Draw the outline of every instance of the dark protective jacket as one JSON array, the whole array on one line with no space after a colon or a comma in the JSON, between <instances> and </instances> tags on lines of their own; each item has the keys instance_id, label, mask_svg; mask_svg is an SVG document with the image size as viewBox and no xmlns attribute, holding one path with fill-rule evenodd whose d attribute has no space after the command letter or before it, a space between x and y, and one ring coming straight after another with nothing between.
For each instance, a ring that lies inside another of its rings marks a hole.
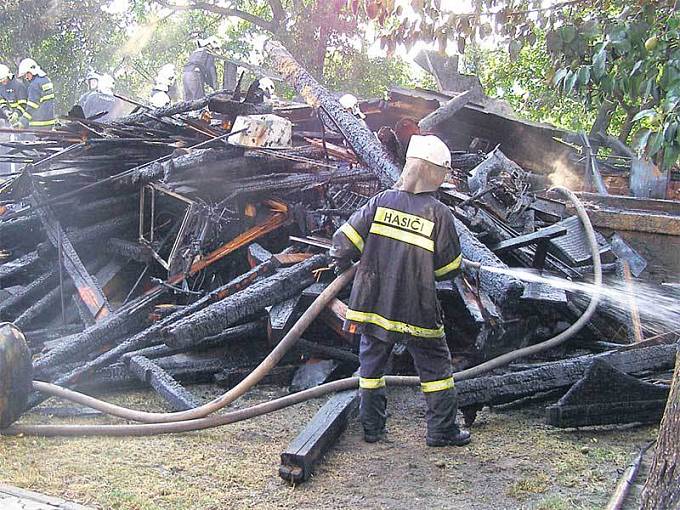
<instances>
[{"instance_id":1,"label":"dark protective jacket","mask_svg":"<svg viewBox=\"0 0 680 510\"><path fill-rule=\"evenodd\" d=\"M204 88L206 84L214 90L217 90L217 74L214 57L205 47L194 51L185 65L183 71L184 99L187 101L201 98L205 96L205 92Z\"/></svg>"},{"instance_id":2,"label":"dark protective jacket","mask_svg":"<svg viewBox=\"0 0 680 510\"><path fill-rule=\"evenodd\" d=\"M17 112L21 117L24 113L27 101L27 89L23 82L16 78L13 78L4 85L0 84L0 109L6 110L8 109L13 112Z\"/></svg>"},{"instance_id":3,"label":"dark protective jacket","mask_svg":"<svg viewBox=\"0 0 680 510\"><path fill-rule=\"evenodd\" d=\"M54 104L54 89L51 80L45 76L35 76L29 83L27 89L27 100L26 109L21 120L23 127L40 128L51 128L55 125Z\"/></svg>"},{"instance_id":4,"label":"dark protective jacket","mask_svg":"<svg viewBox=\"0 0 680 510\"><path fill-rule=\"evenodd\" d=\"M425 338L444 338L440 307L436 296L435 279L451 279L461 266L462 257L453 215L447 207L436 199L433 193L413 193L397 190L387 190L377 195L353 215L334 235L331 253L339 262L360 259L353 285L345 325L345 330L371 335L388 342L407 341L412 337Z\"/></svg>"}]
</instances>

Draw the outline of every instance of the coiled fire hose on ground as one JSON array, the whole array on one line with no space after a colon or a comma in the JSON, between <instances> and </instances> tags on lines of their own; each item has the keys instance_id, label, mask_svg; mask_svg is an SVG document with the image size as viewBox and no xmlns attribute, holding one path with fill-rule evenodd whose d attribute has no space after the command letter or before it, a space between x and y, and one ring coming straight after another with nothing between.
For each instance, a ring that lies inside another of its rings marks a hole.
<instances>
[{"instance_id":1,"label":"coiled fire hose on ground","mask_svg":"<svg viewBox=\"0 0 680 510\"><path fill-rule=\"evenodd\" d=\"M82 425L34 425L16 424L0 431L1 434L12 435L19 434L49 436L141 436L202 430L245 420L273 412L298 403L334 392L358 388L358 377L342 379L246 408L217 415L213 414L238 399L266 376L292 347L311 323L334 297L352 280L357 268L353 266L335 279L317 298L288 333L260 365L236 386L209 403L188 411L165 413L157 413L138 411L111 404L92 397L45 382L33 381L34 390L95 409L106 414L143 423L108 425L104 424ZM505 365L519 358L533 355L561 344L580 330L590 320L599 302L600 294L596 291L592 295L588 306L580 318L568 328L554 337L540 343L510 352L473 367L453 374L456 380L468 379ZM552 189L560 192L574 205L576 213L583 225L592 256L595 288L600 289L602 282L601 263L598 246L594 231L583 205L570 190L559 186ZM387 386L415 386L421 384L417 376L386 376ZM466 261L467 266L483 270L479 264Z\"/></svg>"}]
</instances>

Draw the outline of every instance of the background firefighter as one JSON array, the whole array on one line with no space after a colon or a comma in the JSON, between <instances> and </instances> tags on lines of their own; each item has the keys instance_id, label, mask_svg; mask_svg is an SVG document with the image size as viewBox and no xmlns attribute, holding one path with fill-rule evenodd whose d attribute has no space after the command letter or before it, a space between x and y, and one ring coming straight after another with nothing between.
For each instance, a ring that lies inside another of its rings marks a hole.
<instances>
[{"instance_id":1,"label":"background firefighter","mask_svg":"<svg viewBox=\"0 0 680 510\"><path fill-rule=\"evenodd\" d=\"M27 90L27 103L22 117L20 120L23 127L37 129L51 129L55 126L54 101L55 97L53 84L47 75L33 59L27 58L20 62L18 72L18 76L23 79L28 83Z\"/></svg>"},{"instance_id":2,"label":"background firefighter","mask_svg":"<svg viewBox=\"0 0 680 510\"><path fill-rule=\"evenodd\" d=\"M455 422L457 407L450 352L447 345L435 288L435 279L451 279L461 267L462 258L452 213L433 194L443 182L451 163L449 148L438 137L414 135L410 140L405 168L394 189L385 191L377 195L351 217L334 235L331 253L339 270L348 267L352 260L360 259L352 290L344 328L361 333L360 356L361 419L366 442L375 442L383 436L386 418L386 403L384 368L395 341L404 342L413 357L427 405L427 446L465 445L470 442L470 433L458 428Z\"/></svg>"},{"instance_id":3,"label":"background firefighter","mask_svg":"<svg viewBox=\"0 0 680 510\"><path fill-rule=\"evenodd\" d=\"M206 84L214 90L217 90L217 75L215 59L211 52L219 50L221 46L219 41L216 37L212 36L206 39L199 39L197 42L198 47L190 56L183 70L183 80L184 100L187 101L203 98L206 94L205 89Z\"/></svg>"}]
</instances>

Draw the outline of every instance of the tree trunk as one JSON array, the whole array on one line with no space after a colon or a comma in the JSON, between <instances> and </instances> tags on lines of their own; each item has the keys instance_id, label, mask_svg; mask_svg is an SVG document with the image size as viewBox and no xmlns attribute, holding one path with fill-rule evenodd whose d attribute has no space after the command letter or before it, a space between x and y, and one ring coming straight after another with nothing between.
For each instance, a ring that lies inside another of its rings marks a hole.
<instances>
[{"instance_id":1,"label":"tree trunk","mask_svg":"<svg viewBox=\"0 0 680 510\"><path fill-rule=\"evenodd\" d=\"M641 510L668 510L680 508L680 447L678 443L680 436L680 348L678 352L672 385L665 412L659 431L655 453L650 472L642 493Z\"/></svg>"},{"instance_id":2,"label":"tree trunk","mask_svg":"<svg viewBox=\"0 0 680 510\"><path fill-rule=\"evenodd\" d=\"M612 116L616 109L617 105L611 101L605 100L600 107L595 121L594 122L590 132L590 137L597 139L598 134L602 133L606 135L611 121ZM591 143L592 151L596 155L601 144L596 140Z\"/></svg>"}]
</instances>

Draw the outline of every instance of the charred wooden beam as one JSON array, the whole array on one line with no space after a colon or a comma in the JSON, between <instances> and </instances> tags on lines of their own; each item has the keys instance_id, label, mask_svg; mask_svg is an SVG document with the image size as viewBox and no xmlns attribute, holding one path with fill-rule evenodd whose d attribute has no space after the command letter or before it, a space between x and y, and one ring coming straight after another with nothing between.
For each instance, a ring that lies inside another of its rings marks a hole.
<instances>
[{"instance_id":1,"label":"charred wooden beam","mask_svg":"<svg viewBox=\"0 0 680 510\"><path fill-rule=\"evenodd\" d=\"M231 116L248 115L256 115L271 114L273 111L273 105L270 103L263 103L259 104L247 103L233 100L225 96L218 95L210 98L207 106L210 111Z\"/></svg>"},{"instance_id":2,"label":"charred wooden beam","mask_svg":"<svg viewBox=\"0 0 680 510\"><path fill-rule=\"evenodd\" d=\"M32 251L20 257L0 265L0 283L4 284L8 280L33 269L40 259L37 251Z\"/></svg>"},{"instance_id":3,"label":"charred wooden beam","mask_svg":"<svg viewBox=\"0 0 680 510\"><path fill-rule=\"evenodd\" d=\"M61 263L73 281L78 295L89 311L94 319L98 320L108 315L112 310L106 297L103 293L98 284L88 272L69 239L52 211L49 207L41 207L36 211L47 233L48 238L54 247L60 251L61 257ZM46 199L40 188L40 184L34 181L34 191L30 200L35 208L45 203Z\"/></svg>"},{"instance_id":4,"label":"charred wooden beam","mask_svg":"<svg viewBox=\"0 0 680 510\"><path fill-rule=\"evenodd\" d=\"M274 65L287 82L295 88L302 96L308 104L316 108L322 108L338 127L354 151L376 175L384 187L391 187L401 175L401 169L395 165L384 147L375 137L371 131L356 118L344 110L337 100L304 69L281 44L275 41L268 41L267 50L273 58Z\"/></svg>"},{"instance_id":5,"label":"charred wooden beam","mask_svg":"<svg viewBox=\"0 0 680 510\"><path fill-rule=\"evenodd\" d=\"M165 117L169 117L188 112L199 110L207 106L211 98L215 97L221 94L228 93L228 91L221 90L210 94L202 98L191 101L178 102L166 107L150 109L124 117L115 120L111 125L126 128L133 124L149 122L151 116L158 118Z\"/></svg>"},{"instance_id":6,"label":"charred wooden beam","mask_svg":"<svg viewBox=\"0 0 680 510\"><path fill-rule=\"evenodd\" d=\"M335 360L352 365L354 365L355 368L359 366L359 356L347 350L321 344L301 338L297 341L295 346L297 350L307 354Z\"/></svg>"},{"instance_id":7,"label":"charred wooden beam","mask_svg":"<svg viewBox=\"0 0 680 510\"><path fill-rule=\"evenodd\" d=\"M420 120L418 124L422 132L429 132L437 129L440 125L448 120L452 117L472 99L469 89L454 97L437 109Z\"/></svg>"},{"instance_id":8,"label":"charred wooden beam","mask_svg":"<svg viewBox=\"0 0 680 510\"><path fill-rule=\"evenodd\" d=\"M314 465L333 445L345 429L349 421L357 411L359 403L358 391L352 390L339 393L330 398L303 430L289 445L281 455L281 464L279 468L279 476L291 484L307 481L313 473Z\"/></svg>"},{"instance_id":9,"label":"charred wooden beam","mask_svg":"<svg viewBox=\"0 0 680 510\"><path fill-rule=\"evenodd\" d=\"M110 237L134 230L132 227L139 221L139 215L135 212L131 213L109 219L100 223L95 224L79 229L67 231L68 238L72 245L77 246L88 245L93 244L98 241L106 240ZM50 242L44 242L37 245L37 251L41 257L53 256L57 250ZM89 249L89 246L84 247Z\"/></svg>"},{"instance_id":10,"label":"charred wooden beam","mask_svg":"<svg viewBox=\"0 0 680 510\"><path fill-rule=\"evenodd\" d=\"M142 381L150 385L163 399L167 401L174 410L181 411L192 409L199 406L200 402L188 391L169 374L155 363L144 356L134 356L129 361L128 365L131 372Z\"/></svg>"},{"instance_id":11,"label":"charred wooden beam","mask_svg":"<svg viewBox=\"0 0 680 510\"><path fill-rule=\"evenodd\" d=\"M277 273L265 279L255 283L244 290L209 306L200 311L185 318L164 329L163 333L166 344L175 347L183 345L190 345L198 339L214 335L248 317L261 311L266 307L286 299L300 292L314 281L313 271L327 265L329 261L328 255L317 255L292 267L281 270Z\"/></svg>"},{"instance_id":12,"label":"charred wooden beam","mask_svg":"<svg viewBox=\"0 0 680 510\"><path fill-rule=\"evenodd\" d=\"M656 423L661 420L669 393L669 387L657 385L641 381L614 368L604 360L598 359L591 364L582 377L557 403L546 408L546 417L548 424L562 428L637 422L642 423Z\"/></svg>"},{"instance_id":13,"label":"charred wooden beam","mask_svg":"<svg viewBox=\"0 0 680 510\"><path fill-rule=\"evenodd\" d=\"M47 292L54 286L57 281L58 275L58 269L53 268L40 276L8 298L0 302L0 317L6 320L11 320L19 310L26 305L28 301Z\"/></svg>"},{"instance_id":14,"label":"charred wooden beam","mask_svg":"<svg viewBox=\"0 0 680 510\"><path fill-rule=\"evenodd\" d=\"M97 369L114 362L124 354L133 351L162 343L161 334L162 329L187 316L198 311L212 303L238 292L254 282L258 278L272 273L277 266L277 262L273 259L247 272L198 300L194 303L157 322L94 359L59 377L55 383L64 386L71 385Z\"/></svg>"},{"instance_id":15,"label":"charred wooden beam","mask_svg":"<svg viewBox=\"0 0 680 510\"><path fill-rule=\"evenodd\" d=\"M302 313L300 309L300 303L301 295L297 294L290 298L274 305L270 309L268 315L268 321L267 328L269 341L271 345L277 344L285 335Z\"/></svg>"},{"instance_id":16,"label":"charred wooden beam","mask_svg":"<svg viewBox=\"0 0 680 510\"><path fill-rule=\"evenodd\" d=\"M631 374L636 374L651 370L656 371L671 368L675 362L676 345L658 345L615 352L583 356L578 358L546 364L535 369L495 376L487 376L456 382L460 407L491 405L506 403L541 392L567 387L578 381L595 360L602 359L621 372Z\"/></svg>"},{"instance_id":17,"label":"charred wooden beam","mask_svg":"<svg viewBox=\"0 0 680 510\"><path fill-rule=\"evenodd\" d=\"M130 260L133 260L142 263L150 263L153 259L153 253L150 247L145 245L119 238L113 237L108 240L105 248L107 252L115 254Z\"/></svg>"}]
</instances>

